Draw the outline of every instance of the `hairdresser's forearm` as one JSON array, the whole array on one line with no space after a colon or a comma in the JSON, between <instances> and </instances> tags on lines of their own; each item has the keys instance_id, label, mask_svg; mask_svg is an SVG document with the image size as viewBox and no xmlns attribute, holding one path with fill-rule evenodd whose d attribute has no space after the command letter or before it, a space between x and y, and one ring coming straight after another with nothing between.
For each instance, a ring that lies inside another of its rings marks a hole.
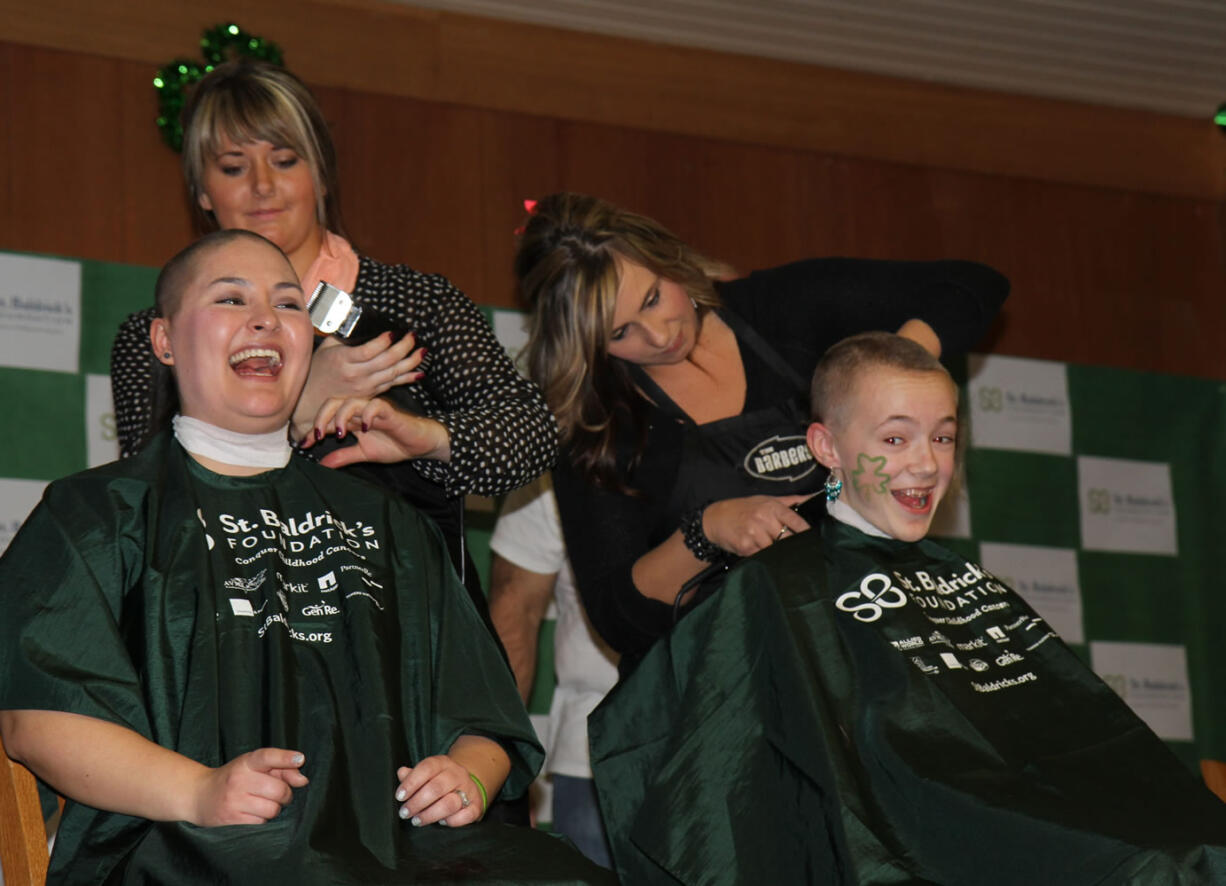
<instances>
[{"instance_id":1,"label":"hairdresser's forearm","mask_svg":"<svg viewBox=\"0 0 1226 886\"><path fill-rule=\"evenodd\" d=\"M933 328L925 321L918 319L910 319L897 329L897 334L902 337L908 338L918 343L934 356L940 358L942 349L940 340Z\"/></svg>"},{"instance_id":2,"label":"hairdresser's forearm","mask_svg":"<svg viewBox=\"0 0 1226 886\"><path fill-rule=\"evenodd\" d=\"M634 563L631 572L631 578L639 593L648 598L672 605L682 585L710 565L696 558L685 545L682 533L678 529L661 544L647 552Z\"/></svg>"}]
</instances>

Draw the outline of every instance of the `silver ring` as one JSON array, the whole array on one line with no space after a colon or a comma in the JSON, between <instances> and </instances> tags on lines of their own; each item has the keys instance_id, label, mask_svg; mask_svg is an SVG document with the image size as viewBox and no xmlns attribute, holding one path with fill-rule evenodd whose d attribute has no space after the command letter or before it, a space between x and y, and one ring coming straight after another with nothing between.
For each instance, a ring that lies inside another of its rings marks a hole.
<instances>
[{"instance_id":1,"label":"silver ring","mask_svg":"<svg viewBox=\"0 0 1226 886\"><path fill-rule=\"evenodd\" d=\"M787 533L791 532L790 528L786 525L781 528L779 532L775 538L775 542L781 540Z\"/></svg>"},{"instance_id":2,"label":"silver ring","mask_svg":"<svg viewBox=\"0 0 1226 886\"><path fill-rule=\"evenodd\" d=\"M463 789L458 788L454 791L459 795L462 804L462 808L466 808L470 806L471 800Z\"/></svg>"}]
</instances>

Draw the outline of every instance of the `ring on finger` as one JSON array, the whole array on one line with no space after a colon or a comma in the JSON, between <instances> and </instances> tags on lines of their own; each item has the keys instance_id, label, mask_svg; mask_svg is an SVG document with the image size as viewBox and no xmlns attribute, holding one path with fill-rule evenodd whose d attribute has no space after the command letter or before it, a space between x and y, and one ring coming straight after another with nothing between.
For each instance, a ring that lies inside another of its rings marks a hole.
<instances>
[{"instance_id":1,"label":"ring on finger","mask_svg":"<svg viewBox=\"0 0 1226 886\"><path fill-rule=\"evenodd\" d=\"M466 792L463 789L457 788L453 791L458 794L462 804L462 808L470 807L471 801Z\"/></svg>"},{"instance_id":2,"label":"ring on finger","mask_svg":"<svg viewBox=\"0 0 1226 886\"><path fill-rule=\"evenodd\" d=\"M779 532L775 537L775 541L779 541L787 534L791 532L790 527L786 526L782 526Z\"/></svg>"}]
</instances>

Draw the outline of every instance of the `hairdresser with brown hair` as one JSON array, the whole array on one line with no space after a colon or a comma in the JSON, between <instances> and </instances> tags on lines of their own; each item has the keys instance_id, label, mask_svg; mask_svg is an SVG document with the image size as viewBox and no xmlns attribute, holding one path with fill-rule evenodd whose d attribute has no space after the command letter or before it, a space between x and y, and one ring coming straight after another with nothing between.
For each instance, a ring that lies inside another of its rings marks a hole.
<instances>
[{"instance_id":1,"label":"hairdresser with brown hair","mask_svg":"<svg viewBox=\"0 0 1226 886\"><path fill-rule=\"evenodd\" d=\"M982 336L1008 293L1008 281L989 267L969 262L903 262L832 259L802 261L728 281L729 269L705 258L653 220L592 197L562 192L538 201L525 227L515 264L522 295L532 311L528 366L560 423L564 450L554 478L563 527L581 595L597 630L622 655L623 673L673 622L673 605L685 583L730 555L746 556L809 526L791 507L821 488L825 477L805 448L807 381L825 348L852 333L880 328L914 339L935 355L965 352Z\"/></svg>"}]
</instances>

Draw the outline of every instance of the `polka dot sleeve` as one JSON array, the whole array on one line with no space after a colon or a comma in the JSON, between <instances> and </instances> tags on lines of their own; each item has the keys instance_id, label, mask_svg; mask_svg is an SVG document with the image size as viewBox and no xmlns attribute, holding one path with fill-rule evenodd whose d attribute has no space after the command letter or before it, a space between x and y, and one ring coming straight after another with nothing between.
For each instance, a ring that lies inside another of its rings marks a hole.
<instances>
[{"instance_id":1,"label":"polka dot sleeve","mask_svg":"<svg viewBox=\"0 0 1226 886\"><path fill-rule=\"evenodd\" d=\"M413 466L424 476L444 486L449 497L470 493L494 495L522 486L548 469L556 457L557 428L538 388L517 372L482 314L469 298L442 276L424 274L402 265L388 266L363 257L356 286L357 297L405 325L428 352L422 367L427 375L414 389L429 416L447 426L451 439L451 461L414 460Z\"/></svg>"},{"instance_id":2,"label":"polka dot sleeve","mask_svg":"<svg viewBox=\"0 0 1226 886\"><path fill-rule=\"evenodd\" d=\"M538 388L517 372L477 306L443 276L420 273L402 265L390 266L362 257L355 293L359 299L405 325L428 352L422 366L427 376L413 388L428 415L447 427L451 440L451 462L420 459L411 463L420 474L443 487L449 498L469 494L499 495L529 482L552 466L557 448L557 427ZM111 351L111 378L121 457L134 455L145 438L151 415L152 356L148 333L154 311L150 309L129 315L120 328Z\"/></svg>"},{"instance_id":3,"label":"polka dot sleeve","mask_svg":"<svg viewBox=\"0 0 1226 886\"><path fill-rule=\"evenodd\" d=\"M151 414L151 392L153 361L149 332L154 310L151 308L129 315L120 326L111 349L110 368L113 401L121 458L126 458L137 453L148 431Z\"/></svg>"}]
</instances>

